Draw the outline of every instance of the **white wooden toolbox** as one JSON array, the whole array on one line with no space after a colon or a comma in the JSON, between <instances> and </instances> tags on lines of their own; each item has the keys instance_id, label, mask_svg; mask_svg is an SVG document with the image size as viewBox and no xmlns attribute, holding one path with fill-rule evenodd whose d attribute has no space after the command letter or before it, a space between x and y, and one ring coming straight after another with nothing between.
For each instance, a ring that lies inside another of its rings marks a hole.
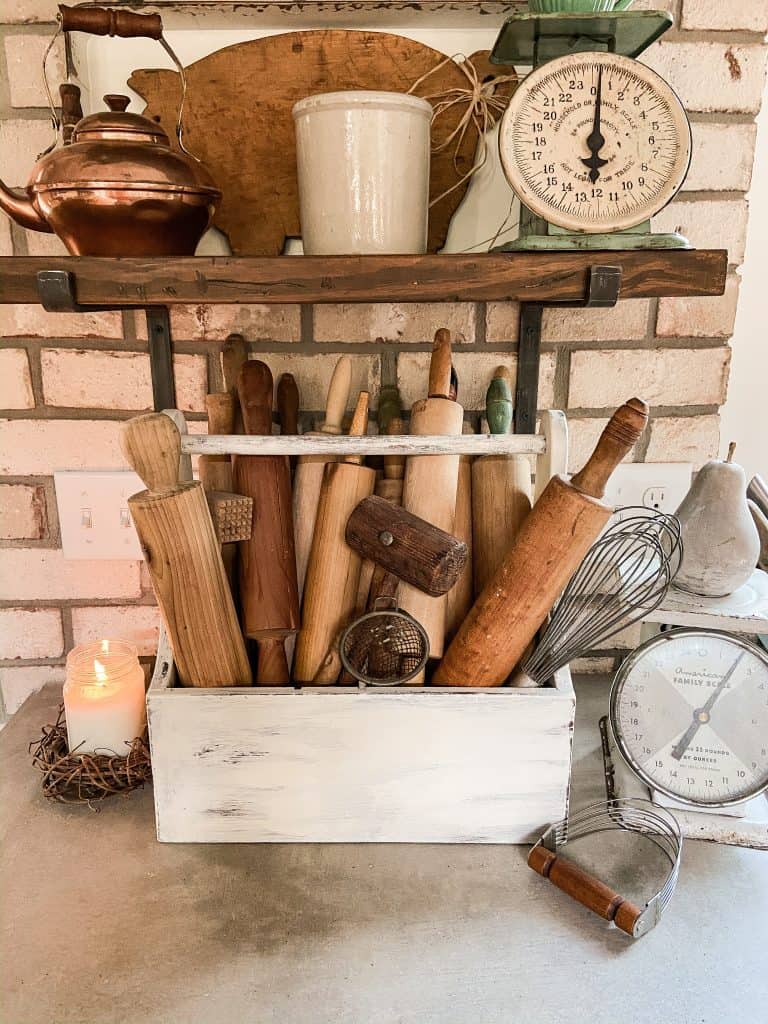
<instances>
[{"instance_id":1,"label":"white wooden toolbox","mask_svg":"<svg viewBox=\"0 0 768 1024\"><path fill-rule=\"evenodd\" d=\"M325 687L182 688L176 685L172 654L163 633L147 698L158 840L165 842L367 842L526 843L534 840L549 823L565 816L568 806L575 697L568 668L558 672L549 688ZM335 455L359 450L409 454L461 451L473 454L503 451L536 455L537 493L554 472L565 472L567 438L564 414L552 411L542 415L542 435L465 435L457 438L377 437L351 438L185 437L183 451L192 454L221 452L310 454L328 451L330 440Z\"/></svg>"}]
</instances>

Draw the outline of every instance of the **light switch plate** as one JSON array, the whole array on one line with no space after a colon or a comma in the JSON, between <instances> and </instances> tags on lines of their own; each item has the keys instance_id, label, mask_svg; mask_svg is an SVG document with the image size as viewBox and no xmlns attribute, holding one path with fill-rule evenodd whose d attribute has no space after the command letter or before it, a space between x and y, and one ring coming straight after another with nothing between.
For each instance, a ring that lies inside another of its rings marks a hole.
<instances>
[{"instance_id":1,"label":"light switch plate","mask_svg":"<svg viewBox=\"0 0 768 1024\"><path fill-rule=\"evenodd\" d=\"M128 507L127 498L145 488L141 480L135 473L124 471L64 471L54 473L54 479L64 558L86 560L141 560L143 556Z\"/></svg>"},{"instance_id":2,"label":"light switch plate","mask_svg":"<svg viewBox=\"0 0 768 1024\"><path fill-rule=\"evenodd\" d=\"M615 508L629 506L644 506L668 513L674 513L690 488L692 476L692 463L622 463L616 469L610 478L605 490L604 501Z\"/></svg>"}]
</instances>

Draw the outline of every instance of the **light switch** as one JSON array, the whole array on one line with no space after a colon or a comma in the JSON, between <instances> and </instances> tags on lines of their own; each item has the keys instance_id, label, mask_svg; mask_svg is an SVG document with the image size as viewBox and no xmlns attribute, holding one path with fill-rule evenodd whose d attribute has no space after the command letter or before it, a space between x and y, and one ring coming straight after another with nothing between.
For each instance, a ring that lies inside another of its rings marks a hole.
<instances>
[{"instance_id":1,"label":"light switch","mask_svg":"<svg viewBox=\"0 0 768 1024\"><path fill-rule=\"evenodd\" d=\"M144 489L141 479L132 472L110 471L93 472L64 471L53 473L64 556L69 559L106 560L139 560L143 558L126 499Z\"/></svg>"}]
</instances>

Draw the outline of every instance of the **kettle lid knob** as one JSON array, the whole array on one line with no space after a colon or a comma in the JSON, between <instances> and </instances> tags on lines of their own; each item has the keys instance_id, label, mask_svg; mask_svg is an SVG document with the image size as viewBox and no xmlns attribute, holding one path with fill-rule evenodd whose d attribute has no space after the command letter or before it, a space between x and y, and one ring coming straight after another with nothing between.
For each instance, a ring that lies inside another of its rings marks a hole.
<instances>
[{"instance_id":1,"label":"kettle lid knob","mask_svg":"<svg viewBox=\"0 0 768 1024\"><path fill-rule=\"evenodd\" d=\"M130 103L130 97L119 94L108 94L103 97L103 99L111 112L125 112Z\"/></svg>"}]
</instances>

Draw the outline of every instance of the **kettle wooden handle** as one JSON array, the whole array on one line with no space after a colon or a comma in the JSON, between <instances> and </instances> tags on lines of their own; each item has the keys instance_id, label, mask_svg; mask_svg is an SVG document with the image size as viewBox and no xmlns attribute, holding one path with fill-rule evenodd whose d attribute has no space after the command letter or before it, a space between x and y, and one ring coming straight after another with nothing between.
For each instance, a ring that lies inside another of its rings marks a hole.
<instances>
[{"instance_id":1,"label":"kettle wooden handle","mask_svg":"<svg viewBox=\"0 0 768 1024\"><path fill-rule=\"evenodd\" d=\"M71 139L75 125L82 119L83 113L81 102L81 92L78 86L69 82L63 82L59 87L61 102L61 117L64 143L68 143Z\"/></svg>"},{"instance_id":2,"label":"kettle wooden handle","mask_svg":"<svg viewBox=\"0 0 768 1024\"><path fill-rule=\"evenodd\" d=\"M162 413L153 413L136 417L123 424L120 434L121 450L132 469L140 476L148 491L152 493L163 493L174 489L178 485L181 442L179 430L171 418Z\"/></svg>"},{"instance_id":3,"label":"kettle wooden handle","mask_svg":"<svg viewBox=\"0 0 768 1024\"><path fill-rule=\"evenodd\" d=\"M615 412L604 429L593 452L585 466L571 478L571 485L582 493L598 499L602 497L608 480L613 472L641 435L646 425L648 417L648 406L642 399L632 398Z\"/></svg>"},{"instance_id":4,"label":"kettle wooden handle","mask_svg":"<svg viewBox=\"0 0 768 1024\"><path fill-rule=\"evenodd\" d=\"M630 901L625 899L590 873L585 871L572 861L556 854L541 845L536 844L531 851L528 858L529 867L547 879L558 888L605 920L613 921L616 926L627 934L633 937L635 925L641 914L641 910Z\"/></svg>"},{"instance_id":5,"label":"kettle wooden handle","mask_svg":"<svg viewBox=\"0 0 768 1024\"><path fill-rule=\"evenodd\" d=\"M157 40L161 38L163 30L162 21L158 14L139 15L128 10L96 7L71 7L60 3L59 10L62 30L67 32L76 31L100 36L143 37Z\"/></svg>"}]
</instances>

